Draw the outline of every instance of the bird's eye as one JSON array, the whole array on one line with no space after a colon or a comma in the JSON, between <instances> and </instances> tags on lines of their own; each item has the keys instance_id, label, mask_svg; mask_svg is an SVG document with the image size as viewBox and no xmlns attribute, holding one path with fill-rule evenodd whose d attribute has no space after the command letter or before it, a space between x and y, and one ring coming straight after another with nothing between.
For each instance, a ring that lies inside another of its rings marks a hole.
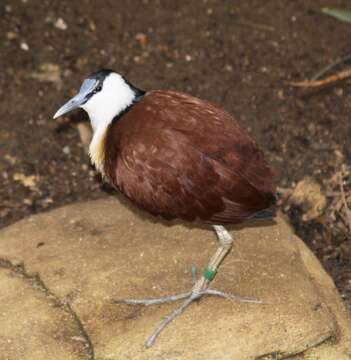
<instances>
[{"instance_id":1,"label":"bird's eye","mask_svg":"<svg viewBox=\"0 0 351 360\"><path fill-rule=\"evenodd\" d=\"M102 90L102 86L100 85L98 85L95 89L94 93L95 92L96 93Z\"/></svg>"}]
</instances>

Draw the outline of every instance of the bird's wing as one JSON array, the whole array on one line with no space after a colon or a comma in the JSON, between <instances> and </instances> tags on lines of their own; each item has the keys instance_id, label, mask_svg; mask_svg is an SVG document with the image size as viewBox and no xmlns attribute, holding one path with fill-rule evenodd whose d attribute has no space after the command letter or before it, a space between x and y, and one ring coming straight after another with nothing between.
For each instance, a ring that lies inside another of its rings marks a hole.
<instances>
[{"instance_id":1,"label":"bird's wing","mask_svg":"<svg viewBox=\"0 0 351 360\"><path fill-rule=\"evenodd\" d=\"M269 200L243 177L235 172L230 171L225 164L207 156L189 142L189 137L181 132L173 129L146 128L142 131L130 132L119 149L117 159L117 166L113 166L108 172L118 188L130 199L142 208L156 215L160 215L166 218L173 218L177 217L192 221L200 220L212 223L232 223L239 222L251 216L258 211L270 206ZM116 171L112 176L111 171Z\"/></svg>"},{"instance_id":2,"label":"bird's wing","mask_svg":"<svg viewBox=\"0 0 351 360\"><path fill-rule=\"evenodd\" d=\"M227 169L246 179L251 185L259 191L267 193L274 193L273 174L263 155L247 133L229 113L214 104L186 94L172 91L152 91L147 94L141 103L136 105L130 113L130 121L133 125L133 131L144 131L151 128L175 130L174 137L181 133L185 135L189 143L201 153L223 165ZM128 124L128 113L123 124Z\"/></svg>"}]
</instances>

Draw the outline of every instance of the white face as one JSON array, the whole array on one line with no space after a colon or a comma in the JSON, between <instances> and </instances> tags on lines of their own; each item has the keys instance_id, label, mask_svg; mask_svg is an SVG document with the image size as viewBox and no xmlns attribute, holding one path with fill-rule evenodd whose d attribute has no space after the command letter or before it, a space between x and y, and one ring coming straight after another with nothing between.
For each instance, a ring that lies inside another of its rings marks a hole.
<instances>
[{"instance_id":1,"label":"white face","mask_svg":"<svg viewBox=\"0 0 351 360\"><path fill-rule=\"evenodd\" d=\"M104 130L114 118L131 104L135 98L135 93L119 74L112 72L104 79L101 90L90 97L88 101L80 106L82 108L88 113L94 132Z\"/></svg>"}]
</instances>

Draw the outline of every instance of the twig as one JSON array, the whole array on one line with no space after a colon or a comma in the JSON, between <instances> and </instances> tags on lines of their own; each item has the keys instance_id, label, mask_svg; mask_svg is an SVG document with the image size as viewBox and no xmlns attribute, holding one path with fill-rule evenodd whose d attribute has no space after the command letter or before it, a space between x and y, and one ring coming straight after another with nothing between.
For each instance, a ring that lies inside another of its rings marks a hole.
<instances>
[{"instance_id":1,"label":"twig","mask_svg":"<svg viewBox=\"0 0 351 360\"><path fill-rule=\"evenodd\" d=\"M245 26L258 30L262 31L273 32L275 31L275 28L267 25L259 24L243 20L238 19L234 19L233 22L234 23L238 25L242 25Z\"/></svg>"},{"instance_id":2,"label":"twig","mask_svg":"<svg viewBox=\"0 0 351 360\"><path fill-rule=\"evenodd\" d=\"M296 87L311 88L317 88L321 87L330 86L339 81L341 81L351 77L351 68L346 70L345 70L321 80L309 81L310 80L299 82L289 82L289 84Z\"/></svg>"},{"instance_id":3,"label":"twig","mask_svg":"<svg viewBox=\"0 0 351 360\"><path fill-rule=\"evenodd\" d=\"M21 205L17 204L4 203L0 203L0 208L8 208L12 209L11 208L15 209L21 207Z\"/></svg>"},{"instance_id":4,"label":"twig","mask_svg":"<svg viewBox=\"0 0 351 360\"><path fill-rule=\"evenodd\" d=\"M346 216L346 220L348 224L350 230L351 232L351 212L348 206L345 194L343 182L343 177L341 173L339 177L340 179L340 190L344 207L345 207Z\"/></svg>"},{"instance_id":5,"label":"twig","mask_svg":"<svg viewBox=\"0 0 351 360\"><path fill-rule=\"evenodd\" d=\"M312 77L310 81L314 81L318 79L323 75L338 65L348 61L349 60L351 60L351 53L350 53L346 55L338 58L330 64L326 66L319 71Z\"/></svg>"}]
</instances>

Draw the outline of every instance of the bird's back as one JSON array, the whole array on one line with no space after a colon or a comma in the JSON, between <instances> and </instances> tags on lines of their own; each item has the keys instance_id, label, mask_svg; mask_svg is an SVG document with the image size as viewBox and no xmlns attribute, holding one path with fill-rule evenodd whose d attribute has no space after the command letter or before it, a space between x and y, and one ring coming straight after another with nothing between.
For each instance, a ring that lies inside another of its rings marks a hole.
<instances>
[{"instance_id":1,"label":"bird's back","mask_svg":"<svg viewBox=\"0 0 351 360\"><path fill-rule=\"evenodd\" d=\"M153 214L169 218L179 217L188 220L219 224L240 222L271 206L274 200L273 175L261 152L251 139L230 114L213 104L185 94L171 91L150 91L126 113L110 125L105 140L105 173L110 182L136 204Z\"/></svg>"}]
</instances>

